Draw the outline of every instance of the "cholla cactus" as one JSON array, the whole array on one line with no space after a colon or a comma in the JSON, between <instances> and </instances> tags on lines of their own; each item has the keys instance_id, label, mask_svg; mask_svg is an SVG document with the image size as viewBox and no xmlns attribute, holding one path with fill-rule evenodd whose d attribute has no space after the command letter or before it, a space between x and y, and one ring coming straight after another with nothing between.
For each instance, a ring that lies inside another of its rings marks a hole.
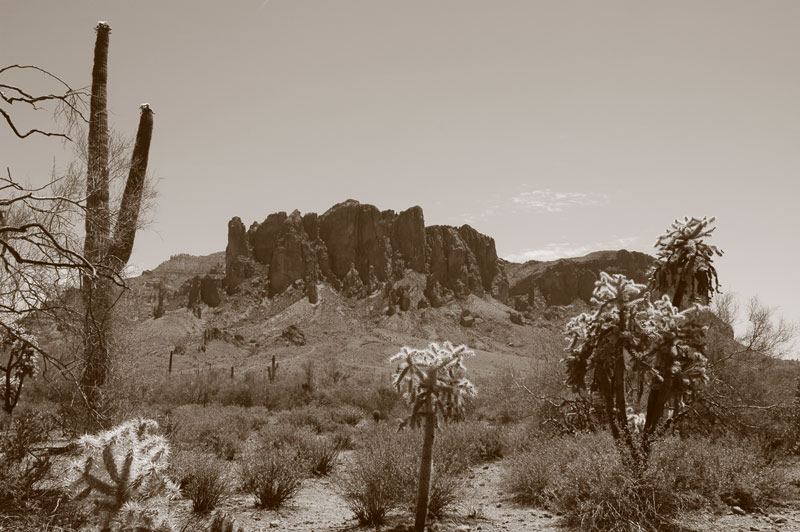
<instances>
[{"instance_id":1,"label":"cholla cactus","mask_svg":"<svg viewBox=\"0 0 800 532\"><path fill-rule=\"evenodd\" d=\"M591 376L590 390L598 392L603 397L610 430L615 439L621 439L632 446L631 428L627 418L630 411L627 403L630 398L637 402L648 387L646 416L643 430L645 437L644 446L645 458L649 448L649 440L662 420L666 404L672 400L678 406L688 397L694 394L699 385L706 381L704 347L705 328L696 323L697 306L680 312L672 303L667 295L652 303L644 285L637 284L621 275L609 275L603 272L597 282L592 301L594 311L576 316L566 326L566 333L569 343L565 360L567 367L567 384L580 393L587 389L587 376ZM626 388L627 383L635 384Z\"/></svg>"},{"instance_id":2,"label":"cholla cactus","mask_svg":"<svg viewBox=\"0 0 800 532\"><path fill-rule=\"evenodd\" d=\"M427 516L432 468L433 462L433 447L438 418L457 419L463 416L464 398L477 394L475 388L466 377L466 367L462 364L465 357L474 355L473 351L463 345L454 348L448 341L441 346L432 342L427 349L420 350L407 347L403 347L402 351L391 357L390 362L400 362L394 378L394 385L412 407L412 412L400 427L408 424L412 427L420 427L421 419L425 419L415 524L415 532L423 532Z\"/></svg>"},{"instance_id":3,"label":"cholla cactus","mask_svg":"<svg viewBox=\"0 0 800 532\"><path fill-rule=\"evenodd\" d=\"M73 488L78 492L75 498L80 499L94 495L98 506L104 514L103 530L111 530L113 524L115 529L126 530L131 523L159 520L158 527L168 526L165 521L142 505L146 500L172 498L178 494L178 487L165 475L168 464L169 448L166 438L156 433L158 425L155 421L147 419L132 419L104 432L83 436L78 442L83 452L73 465Z\"/></svg>"},{"instance_id":4,"label":"cholla cactus","mask_svg":"<svg viewBox=\"0 0 800 532\"><path fill-rule=\"evenodd\" d=\"M668 230L658 238L654 246L657 250L657 262L649 273L651 286L659 292L672 293L672 304L680 308L696 303L707 305L714 293L720 292L717 273L713 265L714 255L722 256L723 252L715 246L705 243L704 239L710 236L716 228L711 225L716 221L714 217L693 218L686 217L681 221L676 219Z\"/></svg>"},{"instance_id":5,"label":"cholla cactus","mask_svg":"<svg viewBox=\"0 0 800 532\"><path fill-rule=\"evenodd\" d=\"M2 374L0 374L0 395L3 400L3 408L10 416L18 402L25 379L29 377L34 378L38 373L37 355L39 350L35 337L29 334L22 328L12 328L6 327L2 339L2 350L8 353L7 364L2 367Z\"/></svg>"},{"instance_id":6,"label":"cholla cactus","mask_svg":"<svg viewBox=\"0 0 800 532\"><path fill-rule=\"evenodd\" d=\"M611 432L615 439L630 436L627 426L627 409L625 393L626 365L625 353L634 354L641 353L649 335L637 318L648 306L646 286L634 282L619 274L610 275L601 271L600 278L596 283L591 302L594 308L591 313L583 313L575 317L566 325L565 332L569 343L565 360L567 368L567 385L579 393L587 388L586 378L588 373L592 375L591 390L599 392L605 401L605 408Z\"/></svg>"}]
</instances>

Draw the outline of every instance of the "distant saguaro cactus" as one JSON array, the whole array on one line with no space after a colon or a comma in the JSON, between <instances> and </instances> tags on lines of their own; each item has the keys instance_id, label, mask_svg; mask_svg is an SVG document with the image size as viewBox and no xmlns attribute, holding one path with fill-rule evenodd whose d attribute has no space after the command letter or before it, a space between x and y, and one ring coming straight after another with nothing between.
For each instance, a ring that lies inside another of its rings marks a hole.
<instances>
[{"instance_id":1,"label":"distant saguaro cactus","mask_svg":"<svg viewBox=\"0 0 800 532\"><path fill-rule=\"evenodd\" d=\"M269 381L272 382L276 379L276 373L279 365L276 361L275 355L272 355L271 361L271 365L267 369Z\"/></svg>"},{"instance_id":2,"label":"distant saguaro cactus","mask_svg":"<svg viewBox=\"0 0 800 532\"><path fill-rule=\"evenodd\" d=\"M402 351L391 357L390 362L400 362L394 378L394 385L412 407L412 412L400 427L407 424L413 427L418 427L424 418L424 436L419 478L418 494L415 521L415 532L423 532L427 518L433 461L433 448L438 419L460 419L463 415L464 399L476 394L475 388L466 377L466 367L462 364L465 357L474 355L473 351L463 345L454 348L451 343L446 342L442 345L431 343L426 349L420 350L407 347L403 347Z\"/></svg>"},{"instance_id":3,"label":"distant saguaro cactus","mask_svg":"<svg viewBox=\"0 0 800 532\"><path fill-rule=\"evenodd\" d=\"M77 492L76 499L83 499L95 494L98 507L104 514L101 526L104 531L112 529L112 522L125 523L140 522L155 523L159 517L142 504L154 498L172 498L178 494L178 488L166 475L169 452L169 445L164 437L156 433L158 425L155 421L146 419L133 419L95 435L84 435L78 442L83 454L72 465L73 487ZM161 519L161 523L151 528L159 528L165 519Z\"/></svg>"}]
</instances>

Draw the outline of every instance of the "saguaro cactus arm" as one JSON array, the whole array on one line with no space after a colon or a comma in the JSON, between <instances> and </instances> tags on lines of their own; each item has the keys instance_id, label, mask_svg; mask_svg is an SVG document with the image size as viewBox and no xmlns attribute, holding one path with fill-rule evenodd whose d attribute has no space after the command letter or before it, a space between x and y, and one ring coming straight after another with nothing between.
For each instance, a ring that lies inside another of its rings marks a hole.
<instances>
[{"instance_id":1,"label":"saguaro cactus arm","mask_svg":"<svg viewBox=\"0 0 800 532\"><path fill-rule=\"evenodd\" d=\"M153 128L153 112L148 104L142 104L141 109L141 114L128 177L117 218L114 236L109 255L120 269L126 264L130 257L133 247L141 207Z\"/></svg>"}]
</instances>

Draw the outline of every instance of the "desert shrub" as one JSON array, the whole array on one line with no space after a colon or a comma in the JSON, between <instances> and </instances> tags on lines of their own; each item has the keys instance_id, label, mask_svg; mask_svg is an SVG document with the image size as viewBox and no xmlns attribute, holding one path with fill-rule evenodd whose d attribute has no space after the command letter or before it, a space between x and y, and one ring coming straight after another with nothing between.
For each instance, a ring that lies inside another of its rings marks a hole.
<instances>
[{"instance_id":1,"label":"desert shrub","mask_svg":"<svg viewBox=\"0 0 800 532\"><path fill-rule=\"evenodd\" d=\"M757 446L731 440L715 441L700 438L682 440L671 438L656 443L647 469L638 472L607 434L541 439L531 443L529 449L508 459L505 478L509 488L521 501L554 508L564 512L566 524L587 531L606 531L669 530L674 527L672 521L681 511L718 507L723 504L734 505L751 510L777 496L781 485L778 474L759 458Z\"/></svg>"},{"instance_id":2,"label":"desert shrub","mask_svg":"<svg viewBox=\"0 0 800 532\"><path fill-rule=\"evenodd\" d=\"M364 415L362 410L351 405L340 405L340 406L330 409L330 419L337 424L344 424L354 426L358 424L363 419Z\"/></svg>"},{"instance_id":3,"label":"desert shrub","mask_svg":"<svg viewBox=\"0 0 800 532\"><path fill-rule=\"evenodd\" d=\"M215 509L220 502L225 498L229 490L229 480L226 466L208 457L198 457L189 463L183 474L180 482L182 493L192 501L194 513L206 514Z\"/></svg>"},{"instance_id":4,"label":"desert shrub","mask_svg":"<svg viewBox=\"0 0 800 532\"><path fill-rule=\"evenodd\" d=\"M302 455L295 449L284 447L265 453L254 453L244 459L242 466L242 488L247 492L255 496L257 506L273 510L280 508L283 504L295 496L299 490L304 476L305 466Z\"/></svg>"},{"instance_id":5,"label":"desert shrub","mask_svg":"<svg viewBox=\"0 0 800 532\"><path fill-rule=\"evenodd\" d=\"M298 427L276 423L265 427L259 432L258 440L261 448L266 450L273 449L290 448L303 450L311 446L313 441L318 438L318 434L308 426L302 425Z\"/></svg>"},{"instance_id":6,"label":"desert shrub","mask_svg":"<svg viewBox=\"0 0 800 532\"><path fill-rule=\"evenodd\" d=\"M336 441L332 435L319 435L306 425L302 425L296 428L291 426L276 424L263 429L259 434L259 443L263 453L268 453L278 449L288 449L296 452L303 463L305 470L310 474L327 476L336 466L341 449L337 445Z\"/></svg>"},{"instance_id":7,"label":"desert shrub","mask_svg":"<svg viewBox=\"0 0 800 532\"><path fill-rule=\"evenodd\" d=\"M49 477L52 465L51 460L40 449L41 445L47 442L51 428L51 423L46 417L34 412L24 412L14 418L8 417L4 425L0 430L0 508L35 508L38 500L43 494L37 493L40 482Z\"/></svg>"},{"instance_id":8,"label":"desert shrub","mask_svg":"<svg viewBox=\"0 0 800 532\"><path fill-rule=\"evenodd\" d=\"M757 510L760 506L779 500L787 483L780 469L769 463L762 453L757 441L735 439L728 437L715 440L704 438L680 439L671 437L655 445L649 473L663 478L689 501L697 501L696 506L738 506L748 511Z\"/></svg>"},{"instance_id":9,"label":"desert shrub","mask_svg":"<svg viewBox=\"0 0 800 532\"><path fill-rule=\"evenodd\" d=\"M226 513L216 513L206 529L206 532L244 532L244 528L237 527L234 518Z\"/></svg>"},{"instance_id":10,"label":"desert shrub","mask_svg":"<svg viewBox=\"0 0 800 532\"><path fill-rule=\"evenodd\" d=\"M409 438L396 438L394 431L381 427L366 436L361 447L354 454L351 467L336 479L338 490L348 507L354 514L359 523L372 526L381 526L385 521L386 515L400 504L408 491L407 480L414 477L413 466L406 461L405 457L413 452L409 447Z\"/></svg>"},{"instance_id":11,"label":"desert shrub","mask_svg":"<svg viewBox=\"0 0 800 532\"><path fill-rule=\"evenodd\" d=\"M375 526L381 525L389 511L399 508L413 508L416 504L418 475L420 467L419 449L422 436L420 432L406 430L398 433L393 427L378 425L365 435L352 458L353 462L347 471L337 477L336 482L340 493L360 523ZM458 493L463 484L463 476L471 462L470 448L463 445L464 440L453 436L448 427L441 431L438 444L434 449L434 466L429 497L428 515L440 518L449 506L456 502Z\"/></svg>"},{"instance_id":12,"label":"desert shrub","mask_svg":"<svg viewBox=\"0 0 800 532\"><path fill-rule=\"evenodd\" d=\"M213 452L217 457L232 461L240 452L244 441L250 433L252 425L252 417L242 407L228 407L216 406L202 407L194 405L185 405L176 409L173 414L177 427L174 432L172 441L185 448L197 448Z\"/></svg>"},{"instance_id":13,"label":"desert shrub","mask_svg":"<svg viewBox=\"0 0 800 532\"><path fill-rule=\"evenodd\" d=\"M335 423L331 420L327 410L323 407L312 405L305 406L283 411L279 413L277 423L285 426L296 427L308 427L317 433L329 432L335 429Z\"/></svg>"},{"instance_id":14,"label":"desert shrub","mask_svg":"<svg viewBox=\"0 0 800 532\"><path fill-rule=\"evenodd\" d=\"M598 449L597 438L582 436L580 437L564 437L549 439L531 439L525 442L523 449L505 462L505 483L520 502L538 505L546 505L555 499L558 479L564 474L568 465L574 462L582 452L597 458L606 450L604 444ZM612 463L618 462L618 456L608 457Z\"/></svg>"},{"instance_id":15,"label":"desert shrub","mask_svg":"<svg viewBox=\"0 0 800 532\"><path fill-rule=\"evenodd\" d=\"M357 436L354 428L350 426L339 426L334 432L331 437L335 447L341 451L348 450L352 450L356 448L356 440Z\"/></svg>"},{"instance_id":16,"label":"desert shrub","mask_svg":"<svg viewBox=\"0 0 800 532\"><path fill-rule=\"evenodd\" d=\"M310 444L302 451L311 473L320 476L327 476L333 471L338 462L340 451L333 440L328 438L317 438L309 442Z\"/></svg>"},{"instance_id":17,"label":"desert shrub","mask_svg":"<svg viewBox=\"0 0 800 532\"><path fill-rule=\"evenodd\" d=\"M506 480L511 491L523 502L554 507L564 513L567 524L581 530L592 531L618 531L669 530L668 520L680 507L679 500L671 490L653 477L635 475L622 461L620 452L609 437L604 434L542 439L532 443L529 449L511 458L506 467Z\"/></svg>"},{"instance_id":18,"label":"desert shrub","mask_svg":"<svg viewBox=\"0 0 800 532\"><path fill-rule=\"evenodd\" d=\"M505 444L504 428L493 426L480 422L464 422L445 425L441 428L439 435L439 444L448 453L459 456L464 461L465 465L471 465L487 462L502 457Z\"/></svg>"}]
</instances>

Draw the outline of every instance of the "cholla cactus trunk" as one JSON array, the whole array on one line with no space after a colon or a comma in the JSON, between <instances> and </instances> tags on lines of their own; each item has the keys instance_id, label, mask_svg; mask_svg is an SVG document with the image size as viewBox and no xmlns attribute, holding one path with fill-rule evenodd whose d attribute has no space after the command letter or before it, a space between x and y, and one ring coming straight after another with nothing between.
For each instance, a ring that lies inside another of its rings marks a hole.
<instances>
[{"instance_id":1,"label":"cholla cactus trunk","mask_svg":"<svg viewBox=\"0 0 800 532\"><path fill-rule=\"evenodd\" d=\"M433 449L437 422L434 402L435 398L434 391L437 379L437 369L434 365L429 371L425 385L426 390L424 434L419 476L419 482L415 521L415 532L423 532L427 518L433 466Z\"/></svg>"}]
</instances>

